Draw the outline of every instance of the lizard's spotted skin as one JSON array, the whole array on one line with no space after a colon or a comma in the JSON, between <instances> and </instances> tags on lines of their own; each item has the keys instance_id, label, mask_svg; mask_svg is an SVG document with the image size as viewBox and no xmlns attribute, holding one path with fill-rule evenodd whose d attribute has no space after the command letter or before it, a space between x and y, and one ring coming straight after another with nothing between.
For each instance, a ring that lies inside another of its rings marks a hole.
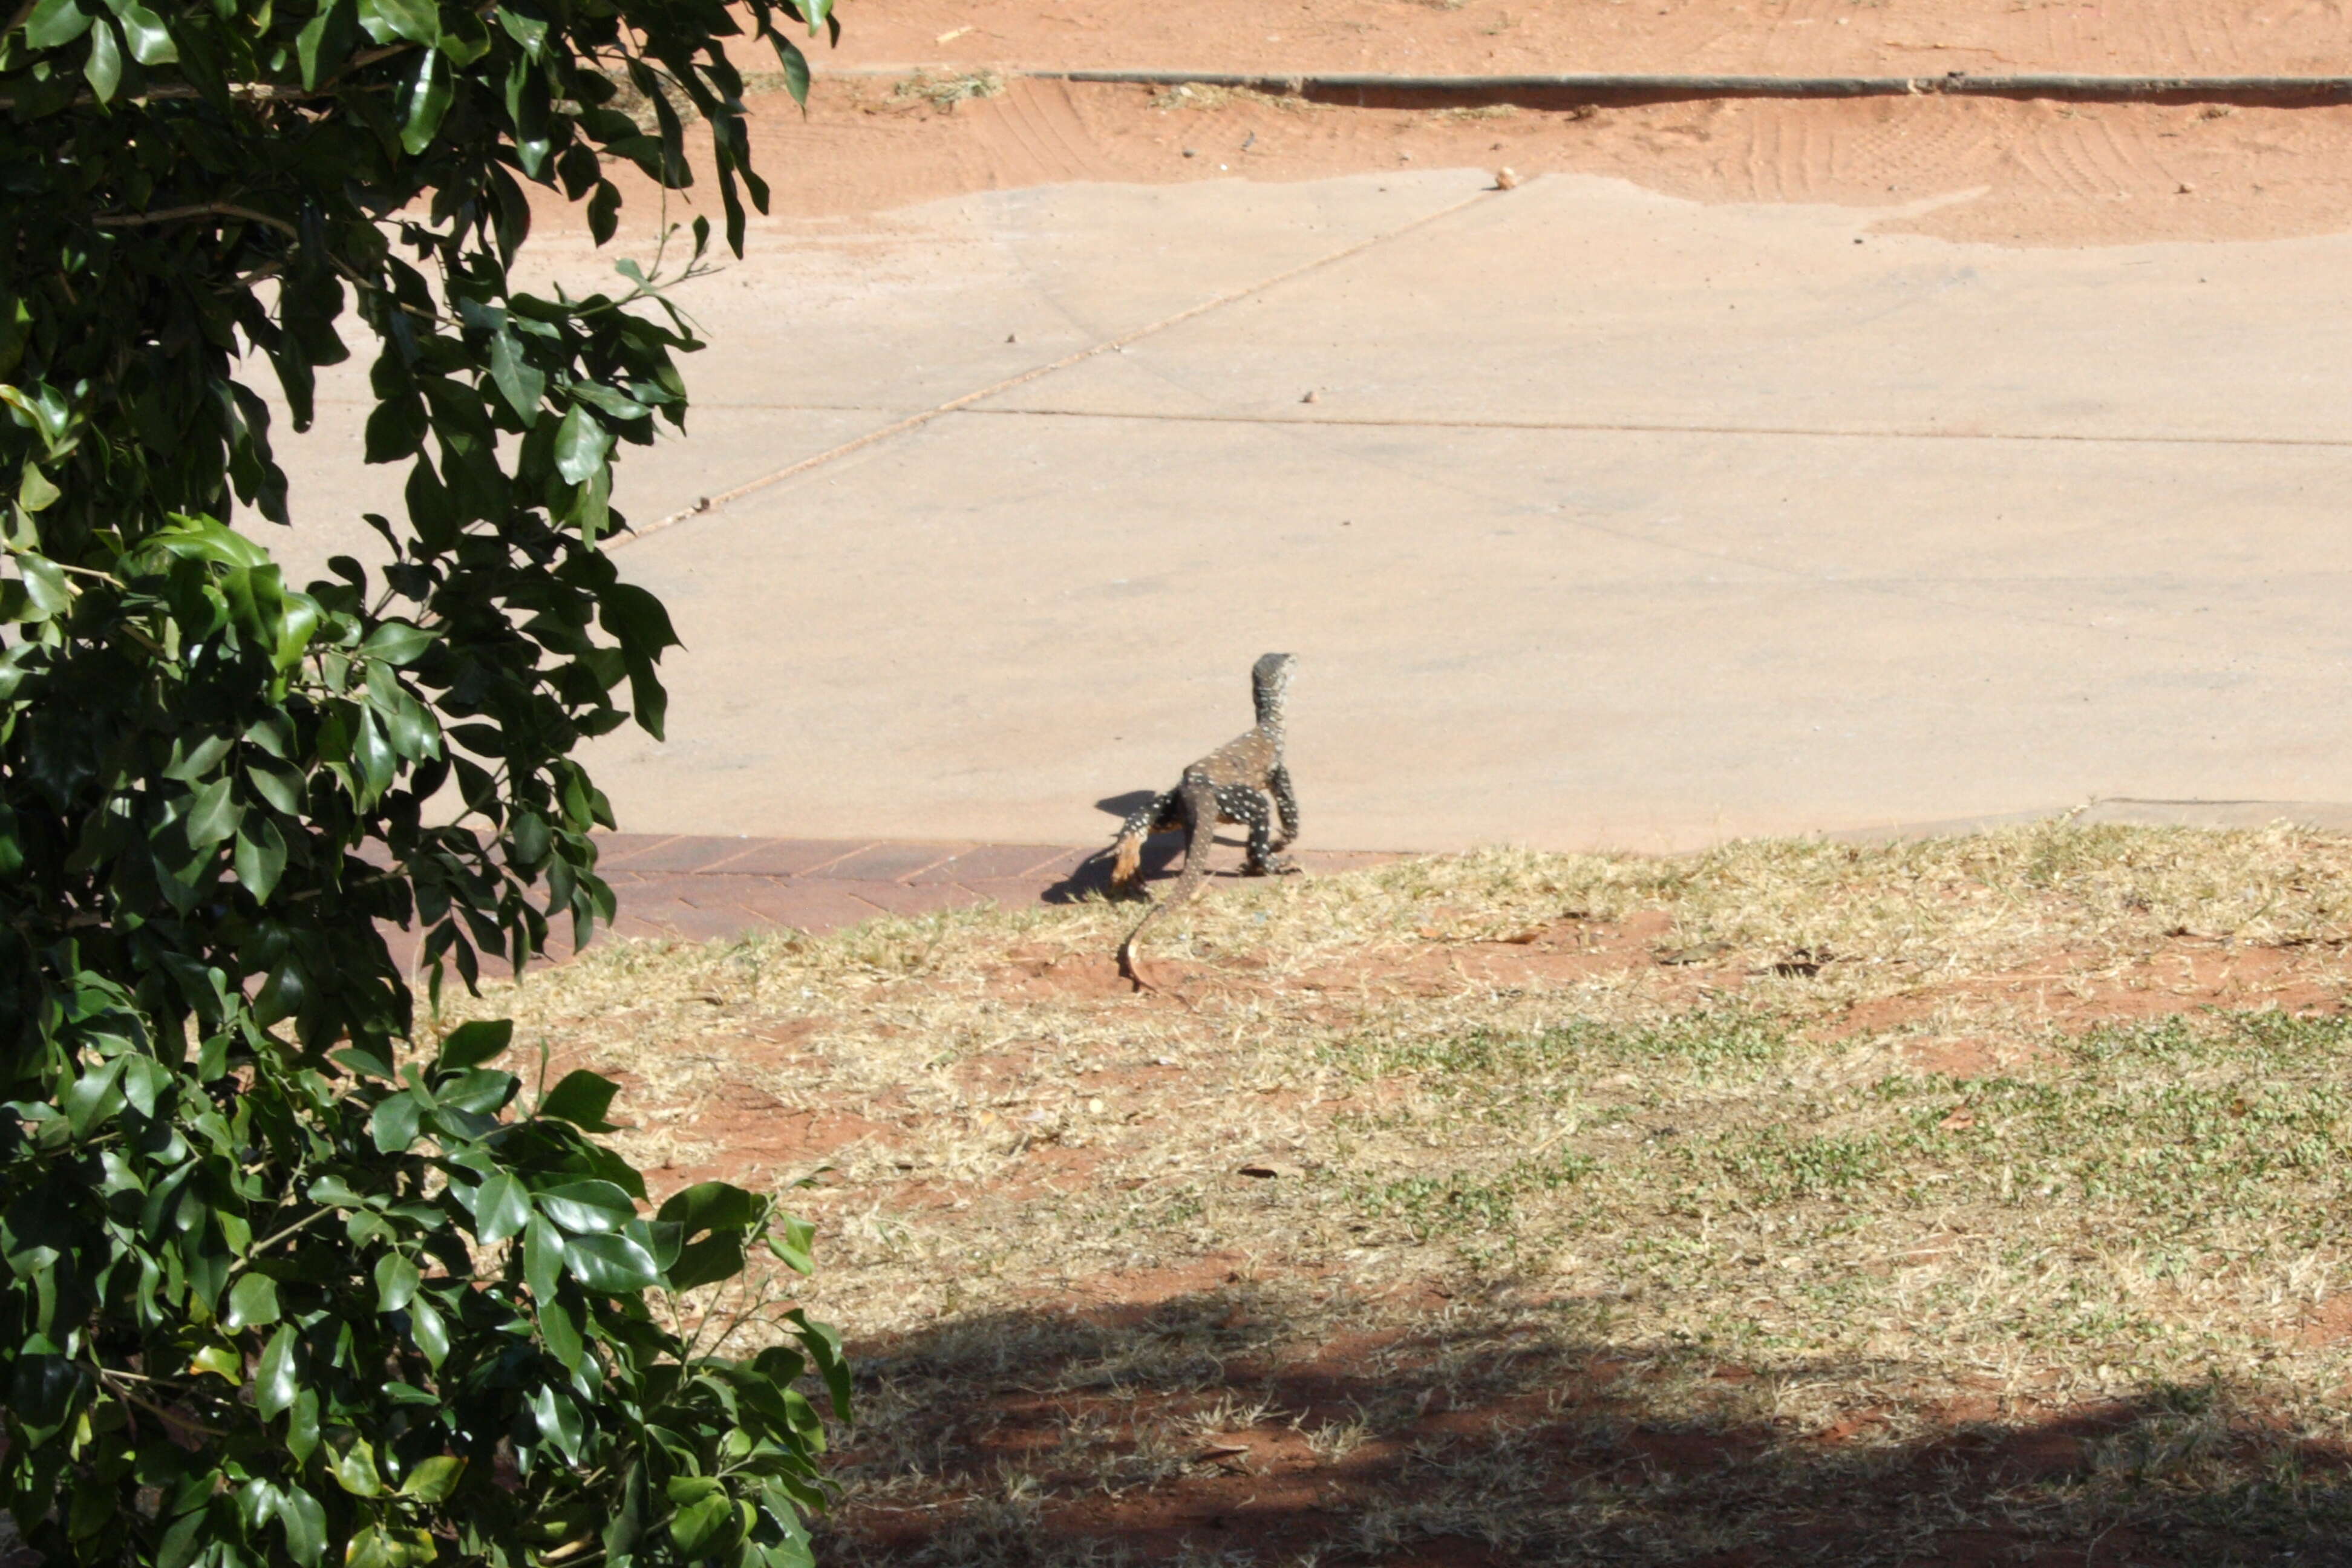
<instances>
[{"instance_id":1,"label":"lizard's spotted skin","mask_svg":"<svg viewBox=\"0 0 2352 1568\"><path fill-rule=\"evenodd\" d=\"M1114 840L1113 890L1124 893L1137 882L1144 840L1154 832L1181 828L1187 837L1185 861L1178 880L1129 935L1118 951L1121 973L1139 985L1148 984L1135 970L1134 955L1139 939L1152 923L1192 896L1206 875L1216 824L1228 821L1247 829L1244 875L1290 874L1298 868L1276 853L1296 840L1299 825L1297 804L1284 761L1284 705L1297 661L1291 654L1269 653L1253 666L1252 679L1257 722L1250 731L1186 767L1177 786L1160 795L1126 819ZM1274 836L1270 816L1278 818L1281 834Z\"/></svg>"}]
</instances>

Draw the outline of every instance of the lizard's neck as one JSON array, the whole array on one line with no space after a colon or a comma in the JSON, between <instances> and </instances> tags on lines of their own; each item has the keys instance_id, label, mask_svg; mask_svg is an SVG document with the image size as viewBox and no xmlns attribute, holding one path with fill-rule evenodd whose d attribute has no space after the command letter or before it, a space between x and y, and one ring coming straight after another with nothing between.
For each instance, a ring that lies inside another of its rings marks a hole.
<instances>
[{"instance_id":1,"label":"lizard's neck","mask_svg":"<svg viewBox=\"0 0 2352 1568\"><path fill-rule=\"evenodd\" d=\"M1285 722L1281 705L1277 702L1260 705L1257 714L1257 730L1278 744L1283 741L1285 732Z\"/></svg>"}]
</instances>

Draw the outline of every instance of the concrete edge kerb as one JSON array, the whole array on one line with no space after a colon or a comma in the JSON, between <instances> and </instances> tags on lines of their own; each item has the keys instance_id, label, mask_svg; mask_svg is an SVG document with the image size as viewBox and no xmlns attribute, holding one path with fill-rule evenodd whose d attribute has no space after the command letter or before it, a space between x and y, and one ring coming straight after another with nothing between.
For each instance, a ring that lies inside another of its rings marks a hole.
<instances>
[{"instance_id":1,"label":"concrete edge kerb","mask_svg":"<svg viewBox=\"0 0 2352 1568\"><path fill-rule=\"evenodd\" d=\"M1232 71L1156 68L1012 68L998 73L1020 79L1068 81L1082 84L1215 87L1377 107L1421 97L1483 97L1496 101L1555 99L1572 103L1635 103L1739 98L1797 100L1948 96L2093 102L2231 102L2295 107L2352 102L2352 76L2246 75L2098 75L2047 73L1807 76L1594 72L1442 75L1349 72ZM814 74L849 78L969 72L971 65L876 65L834 68Z\"/></svg>"}]
</instances>

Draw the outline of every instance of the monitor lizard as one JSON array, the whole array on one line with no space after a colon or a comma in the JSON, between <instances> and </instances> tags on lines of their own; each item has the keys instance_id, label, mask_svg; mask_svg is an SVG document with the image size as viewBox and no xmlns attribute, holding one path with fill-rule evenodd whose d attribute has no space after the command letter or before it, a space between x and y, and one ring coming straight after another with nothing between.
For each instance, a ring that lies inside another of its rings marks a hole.
<instances>
[{"instance_id":1,"label":"monitor lizard","mask_svg":"<svg viewBox=\"0 0 2352 1568\"><path fill-rule=\"evenodd\" d=\"M1138 879L1144 840L1154 832L1181 829L1186 834L1185 861L1178 880L1133 929L1118 950L1120 973L1137 985L1150 988L1134 966L1136 945L1146 928L1192 896L1207 873L1209 854L1219 822L1244 826L1248 833L1244 875L1293 874L1299 868L1276 853L1297 840L1299 811L1284 758L1284 705L1297 661L1293 655L1271 652L1257 659L1251 673L1257 723L1249 731L1186 767L1177 786L1159 795L1125 819L1114 840L1111 884L1115 895L1129 891ZM1271 832L1267 797L1281 826L1278 839Z\"/></svg>"}]
</instances>

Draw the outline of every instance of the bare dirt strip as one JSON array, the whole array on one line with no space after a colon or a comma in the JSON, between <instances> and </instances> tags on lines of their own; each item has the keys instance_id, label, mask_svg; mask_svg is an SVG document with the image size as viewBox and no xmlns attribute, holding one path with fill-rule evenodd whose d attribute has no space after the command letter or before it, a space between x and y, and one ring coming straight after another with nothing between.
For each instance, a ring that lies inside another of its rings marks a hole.
<instances>
[{"instance_id":1,"label":"bare dirt strip","mask_svg":"<svg viewBox=\"0 0 2352 1568\"><path fill-rule=\"evenodd\" d=\"M2006 72L2333 74L2347 70L2352 30L2342 5L2320 0L1289 0L1275 4L1146 5L1135 0L1062 0L1033 6L976 8L961 0L849 0L841 47L817 53L818 64L1156 68L1431 73L1614 71L1895 75Z\"/></svg>"},{"instance_id":2,"label":"bare dirt strip","mask_svg":"<svg viewBox=\"0 0 2352 1568\"><path fill-rule=\"evenodd\" d=\"M2282 107L2221 103L2098 105L1923 96L1840 101L1727 100L1542 110L1499 103L1434 109L1356 108L1244 90L914 75L819 79L805 115L781 93L752 94L754 156L774 190L772 214L785 225L871 216L948 196L1060 183L1303 182L1354 174L1470 166L1525 180L1557 172L1602 175L1705 203L1823 203L1880 210L1880 229L2027 247L2265 238L2336 232L2352 221L2352 106ZM626 225L649 236L665 209L649 185L624 178ZM708 180L666 209L672 220L719 208ZM551 203L541 221L574 226L581 216Z\"/></svg>"}]
</instances>

